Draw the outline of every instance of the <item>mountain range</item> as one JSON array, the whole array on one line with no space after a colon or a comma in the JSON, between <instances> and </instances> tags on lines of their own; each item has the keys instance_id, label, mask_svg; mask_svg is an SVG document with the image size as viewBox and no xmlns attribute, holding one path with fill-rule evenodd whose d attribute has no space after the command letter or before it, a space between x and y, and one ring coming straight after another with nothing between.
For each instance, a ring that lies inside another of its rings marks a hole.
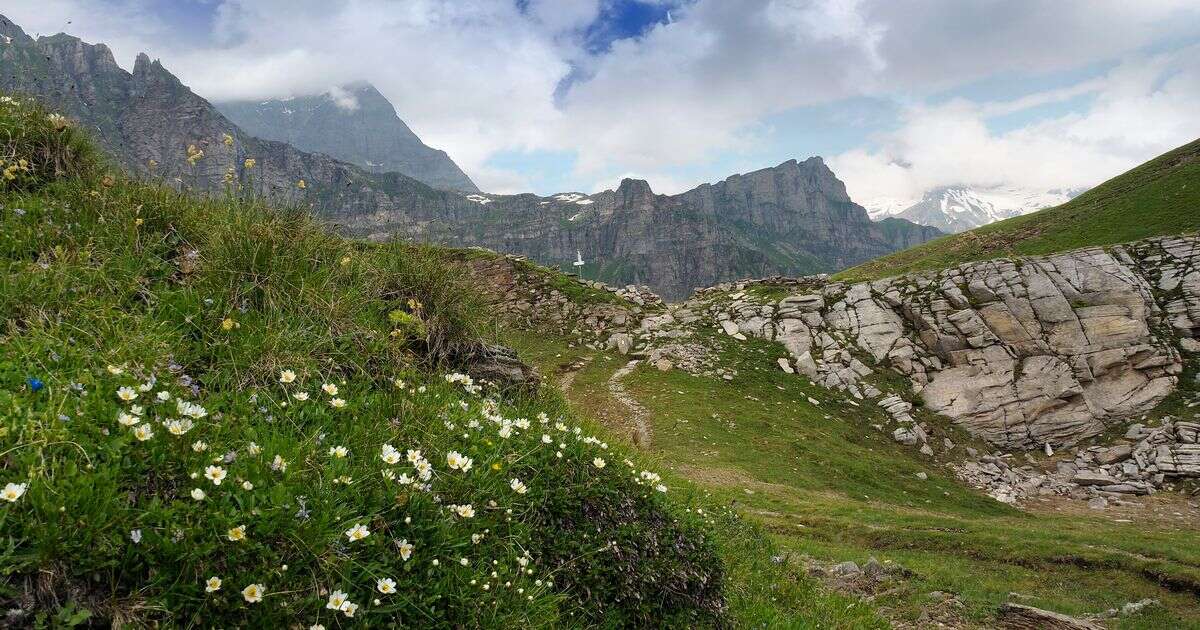
<instances>
[{"instance_id":1,"label":"mountain range","mask_svg":"<svg viewBox=\"0 0 1200 630\"><path fill-rule=\"evenodd\" d=\"M645 284L670 300L687 296L693 288L744 277L832 272L936 238L941 231L896 218L874 223L820 158L796 161L703 185L679 195L655 195L646 181L625 179L617 189L591 195L575 192L543 197L531 194L497 195L440 189L398 171L377 172L388 154L353 151L357 145L336 146L307 125L294 132L315 144L326 143L319 152L308 152L287 142L256 137L185 86L158 62L141 53L130 73L118 66L109 47L62 34L34 39L0 15L0 33L10 40L0 48L0 91L33 95L85 125L128 172L192 190L220 192L233 180L279 202L306 207L346 234L379 240L406 238L457 246L476 246L525 255L550 266L568 265L580 252L585 258L582 275L618 284ZM374 89L356 92L376 114L350 121L352 128L421 144L381 96ZM344 116L322 105L328 125ZM261 122L276 138L288 128ZM329 153L370 163L363 167ZM204 157L189 159L189 146ZM261 115L262 120L278 120L279 115Z\"/></svg>"},{"instance_id":2,"label":"mountain range","mask_svg":"<svg viewBox=\"0 0 1200 630\"><path fill-rule=\"evenodd\" d=\"M888 199L875 200L868 204L868 213L875 219L894 217L906 219L918 224L932 226L949 233L958 233L1005 219L1026 214L1065 203L1080 193L1083 189L1032 191L1008 187L981 188L962 186L946 186L928 190L919 201Z\"/></svg>"}]
</instances>

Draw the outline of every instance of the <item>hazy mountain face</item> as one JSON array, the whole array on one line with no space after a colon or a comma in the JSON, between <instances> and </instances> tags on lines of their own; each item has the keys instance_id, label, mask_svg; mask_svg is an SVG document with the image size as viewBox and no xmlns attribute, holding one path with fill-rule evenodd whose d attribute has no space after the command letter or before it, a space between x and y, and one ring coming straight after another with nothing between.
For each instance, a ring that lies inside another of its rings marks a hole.
<instances>
[{"instance_id":1,"label":"hazy mountain face","mask_svg":"<svg viewBox=\"0 0 1200 630\"><path fill-rule=\"evenodd\" d=\"M323 153L375 172L398 172L436 188L468 192L479 192L478 188L445 152L426 146L398 116L392 104L370 84L356 84L333 89L320 95L255 102L229 102L216 104L217 109L249 134L262 138L285 142L305 151Z\"/></svg>"}]
</instances>

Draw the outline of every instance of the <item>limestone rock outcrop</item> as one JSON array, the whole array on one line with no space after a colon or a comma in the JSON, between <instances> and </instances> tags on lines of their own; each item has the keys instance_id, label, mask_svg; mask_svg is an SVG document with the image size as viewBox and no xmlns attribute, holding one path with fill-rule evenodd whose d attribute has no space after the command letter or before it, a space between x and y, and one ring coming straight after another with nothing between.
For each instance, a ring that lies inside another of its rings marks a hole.
<instances>
[{"instance_id":1,"label":"limestone rock outcrop","mask_svg":"<svg viewBox=\"0 0 1200 630\"><path fill-rule=\"evenodd\" d=\"M735 295L714 317L747 335L776 340L788 350L795 370L822 385L865 397L862 377L881 365L906 375L928 409L949 417L972 433L998 445L1028 448L1072 444L1103 432L1110 423L1150 409L1174 390L1182 365L1179 347L1193 350L1200 331L1200 241L1195 236L1150 239L1107 249L1091 248L1051 256L977 262L943 270L850 285L814 278L774 304ZM699 299L731 290L727 284L699 292Z\"/></svg>"}]
</instances>

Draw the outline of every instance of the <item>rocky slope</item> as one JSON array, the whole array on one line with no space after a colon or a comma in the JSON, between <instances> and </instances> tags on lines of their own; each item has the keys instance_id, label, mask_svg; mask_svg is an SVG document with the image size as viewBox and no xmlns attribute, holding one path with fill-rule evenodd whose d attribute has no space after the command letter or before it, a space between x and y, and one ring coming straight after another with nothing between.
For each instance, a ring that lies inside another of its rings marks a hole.
<instances>
[{"instance_id":1,"label":"rocky slope","mask_svg":"<svg viewBox=\"0 0 1200 630\"><path fill-rule=\"evenodd\" d=\"M775 367L846 395L857 406L872 400L892 421L875 427L928 456L971 457L949 464L955 474L1001 501L1012 503L1031 497L1061 495L1083 500L1097 510L1126 496L1150 494L1184 479L1200 478L1200 413L1188 411L1147 425L1144 415L1176 390L1186 361L1200 365L1200 237L1153 238L1104 250L1095 248L1042 257L971 264L937 273L916 274L872 283L844 284L822 276L741 281L703 289L685 303L666 305L644 287L613 288L593 281L569 281L514 258L478 257L471 267L497 289L497 312L518 325L571 335L590 347L604 347L657 367L730 380L737 374L720 363L721 349L754 337L779 343L788 353ZM929 412L940 414L998 451L988 454L957 445L927 421ZM1200 410L1200 377L1190 373L1180 408ZM1042 469L1016 460L1004 449L1037 449L1047 456ZM1080 447L1080 441L1108 433L1108 444ZM906 376L907 386L897 389L894 373Z\"/></svg>"},{"instance_id":2,"label":"rocky slope","mask_svg":"<svg viewBox=\"0 0 1200 630\"><path fill-rule=\"evenodd\" d=\"M465 194L438 190L400 173L374 173L320 153L304 152L287 143L257 138L241 129L145 54L138 57L132 74L118 67L108 47L61 34L34 40L0 16L0 33L13 39L0 49L0 90L37 95L91 129L127 170L198 190L223 191L232 184L251 187L275 200L311 208L347 234L381 240L398 237L457 246L477 246L523 254L550 266L567 266L580 251L588 263L582 273L611 282L645 284L671 300L685 297L693 288L741 277L781 273L800 274L834 271L927 241L941 232L898 219L872 223L863 208L850 200L843 185L819 158L789 162L671 196L654 194L645 180L624 180L617 190L592 195L565 193L552 196ZM189 146L203 155L189 160Z\"/></svg>"},{"instance_id":3,"label":"rocky slope","mask_svg":"<svg viewBox=\"0 0 1200 630\"><path fill-rule=\"evenodd\" d=\"M436 188L474 193L480 190L445 152L426 146L398 116L392 104L371 84L359 83L340 87L322 94L257 102L216 102L217 109L239 127L254 136L288 143L304 151L322 153L378 173L396 171Z\"/></svg>"},{"instance_id":4,"label":"rocky slope","mask_svg":"<svg viewBox=\"0 0 1200 630\"><path fill-rule=\"evenodd\" d=\"M999 447L1050 448L1079 443L1153 407L1176 389L1184 353L1200 353L1200 237L1153 238L1104 250L1095 248L1042 257L974 263L936 273L915 274L871 283L847 284L816 277L742 282L701 289L691 301L663 308L645 291L637 292L638 307L596 299L597 309L586 314L584 328L619 350L653 355L663 344L690 336L675 329L704 323L736 338L758 337L779 342L790 354L779 366L858 399L877 399L900 424L896 437L909 440L912 405L867 383L865 377L886 368L903 374L928 411L940 413L975 435ZM563 328L575 320L563 294L509 295L505 301L527 317L544 309L544 317Z\"/></svg>"}]
</instances>

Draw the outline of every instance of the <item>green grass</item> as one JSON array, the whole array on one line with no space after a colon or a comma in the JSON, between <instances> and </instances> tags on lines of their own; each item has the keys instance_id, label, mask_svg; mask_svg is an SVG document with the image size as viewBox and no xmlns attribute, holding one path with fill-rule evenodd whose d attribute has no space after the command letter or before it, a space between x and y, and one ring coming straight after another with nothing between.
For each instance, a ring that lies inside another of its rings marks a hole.
<instances>
[{"instance_id":1,"label":"green grass","mask_svg":"<svg viewBox=\"0 0 1200 630\"><path fill-rule=\"evenodd\" d=\"M873 405L851 406L838 395L771 367L782 350L770 343L752 340L727 348L721 363L739 372L732 382L640 367L624 381L626 389L649 410L652 420L651 456L767 529L780 552L829 562L879 560L903 566L913 573L871 602L890 618L915 623L931 604L930 591L954 592L964 604L960 621L988 628L1000 603L1014 601L1077 615L1095 613L1148 597L1159 599L1165 606L1120 619L1115 625L1129 628L1200 627L1200 534L1192 527L1147 522L1121 523L1103 514L1059 514L1051 510L1027 512L1003 505L956 481L941 464L952 458L928 459L898 444L872 426L886 419ZM541 335L513 332L519 348L549 372L589 354L595 357L574 378L568 397L580 411L610 424L622 420L604 383L625 360L582 348L567 348L564 341ZM959 433L924 416L935 428L935 441L948 436L960 445L972 443Z\"/></svg>"},{"instance_id":2,"label":"green grass","mask_svg":"<svg viewBox=\"0 0 1200 630\"><path fill-rule=\"evenodd\" d=\"M834 278L849 281L871 280L911 272L943 269L967 262L1002 257L1047 254L1085 247L1116 244L1155 236L1200 231L1200 139L1169 152L1099 185L1065 204L938 239L840 272Z\"/></svg>"},{"instance_id":3,"label":"green grass","mask_svg":"<svg viewBox=\"0 0 1200 630\"><path fill-rule=\"evenodd\" d=\"M0 502L0 601L16 625L129 624L166 627L401 626L433 627L727 625L739 590L729 582L716 537L735 528L685 486L663 493L637 474L649 465L628 455L593 424L575 420L553 392L536 397L447 378L487 328L487 314L444 252L401 244L367 245L332 236L300 210L272 208L246 197L199 198L107 173L76 129L57 127L41 109L0 102L0 156L27 167L0 182L0 486L10 485L13 500ZM387 461L384 445L421 451L433 470L425 480L410 460ZM325 604L336 589L359 606L353 617ZM451 450L474 460L467 472L449 467ZM248 601L242 591L254 583L266 592L261 601ZM358 524L371 533L358 541L346 535ZM383 578L395 580L395 594L377 591ZM224 580L218 591L205 591L213 575Z\"/></svg>"}]
</instances>

